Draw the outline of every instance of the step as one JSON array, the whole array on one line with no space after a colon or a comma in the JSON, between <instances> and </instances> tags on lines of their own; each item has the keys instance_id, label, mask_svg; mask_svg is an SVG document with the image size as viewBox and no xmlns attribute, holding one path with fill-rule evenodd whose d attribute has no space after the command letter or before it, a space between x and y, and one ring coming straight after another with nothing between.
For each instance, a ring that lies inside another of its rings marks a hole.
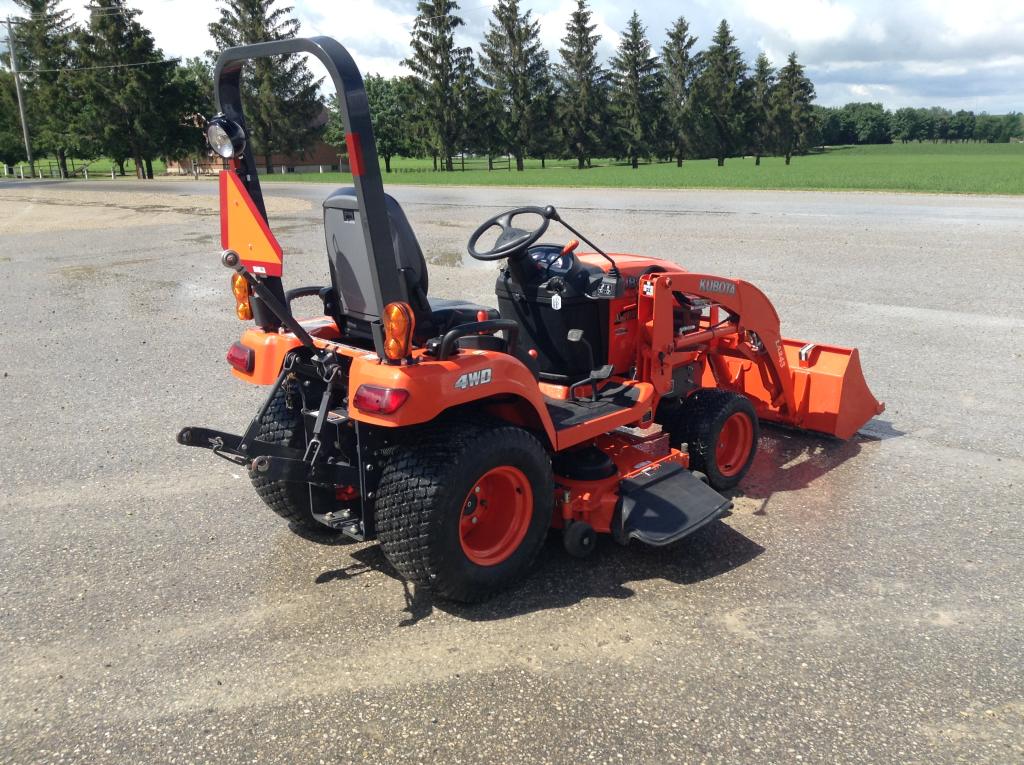
<instances>
[{"instance_id":1,"label":"step","mask_svg":"<svg viewBox=\"0 0 1024 765\"><path fill-rule=\"evenodd\" d=\"M664 462L653 465L650 469L623 481L621 485L622 507L621 539L635 539L651 546L663 546L679 540L714 520L732 507L732 502L677 463Z\"/></svg>"}]
</instances>

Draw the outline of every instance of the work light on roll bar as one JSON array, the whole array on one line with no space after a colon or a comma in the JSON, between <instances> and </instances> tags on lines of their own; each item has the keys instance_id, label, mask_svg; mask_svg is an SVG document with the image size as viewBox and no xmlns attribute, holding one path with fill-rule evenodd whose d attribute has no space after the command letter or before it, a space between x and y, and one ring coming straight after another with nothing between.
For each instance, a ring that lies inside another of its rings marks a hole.
<instances>
[{"instance_id":1,"label":"work light on roll bar","mask_svg":"<svg viewBox=\"0 0 1024 765\"><path fill-rule=\"evenodd\" d=\"M246 141L245 133L241 126L221 115L217 115L209 121L206 131L207 141L214 152L225 159L240 156L245 149Z\"/></svg>"}]
</instances>

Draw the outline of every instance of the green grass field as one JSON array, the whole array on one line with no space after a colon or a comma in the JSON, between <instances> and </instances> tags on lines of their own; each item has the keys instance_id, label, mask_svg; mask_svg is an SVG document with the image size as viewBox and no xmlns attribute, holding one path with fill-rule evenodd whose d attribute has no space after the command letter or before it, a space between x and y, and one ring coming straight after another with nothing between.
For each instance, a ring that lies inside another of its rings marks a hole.
<instances>
[{"instance_id":1,"label":"green grass field","mask_svg":"<svg viewBox=\"0 0 1024 765\"><path fill-rule=\"evenodd\" d=\"M504 169L488 171L483 160L468 161L466 171L432 172L430 160L393 158L393 172L385 177L385 183L432 185L488 185L600 187L857 190L985 194L1024 194L1024 144L924 144L841 147L806 156L794 157L788 168L781 158L764 158L758 168L752 158L730 159L720 169L714 160L686 161L681 169L671 162L643 165L635 170L624 164L598 160L591 169L579 171L574 162L548 161L546 169L541 169L539 160L529 160L525 172ZM308 174L292 173L268 177L276 182L313 182L346 183L351 176L340 173Z\"/></svg>"}]
</instances>

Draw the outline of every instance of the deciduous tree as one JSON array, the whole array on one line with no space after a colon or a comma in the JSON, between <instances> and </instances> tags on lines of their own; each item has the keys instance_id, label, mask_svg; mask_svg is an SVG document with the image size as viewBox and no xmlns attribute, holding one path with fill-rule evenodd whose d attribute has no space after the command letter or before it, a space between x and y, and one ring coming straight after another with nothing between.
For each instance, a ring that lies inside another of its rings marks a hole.
<instances>
[{"instance_id":1,"label":"deciduous tree","mask_svg":"<svg viewBox=\"0 0 1024 765\"><path fill-rule=\"evenodd\" d=\"M74 64L74 53L72 44L74 25L69 11L60 7L62 0L13 0L22 13L13 27L26 108L34 154L50 154L56 157L64 178L68 175L67 155L72 146L72 131L76 102L73 90L74 73L70 69Z\"/></svg>"},{"instance_id":2,"label":"deciduous tree","mask_svg":"<svg viewBox=\"0 0 1024 765\"><path fill-rule=\"evenodd\" d=\"M14 79L12 74L7 71L0 69L0 162L12 164L25 160L25 153L20 124L18 118Z\"/></svg>"}]
</instances>

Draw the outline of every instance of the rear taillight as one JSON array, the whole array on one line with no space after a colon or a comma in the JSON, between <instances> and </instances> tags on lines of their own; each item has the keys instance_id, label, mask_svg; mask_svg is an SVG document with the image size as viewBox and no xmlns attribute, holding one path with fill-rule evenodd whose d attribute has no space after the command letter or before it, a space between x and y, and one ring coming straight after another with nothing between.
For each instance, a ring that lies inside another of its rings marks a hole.
<instances>
[{"instance_id":1,"label":"rear taillight","mask_svg":"<svg viewBox=\"0 0 1024 765\"><path fill-rule=\"evenodd\" d=\"M398 410L409 398L409 391L402 389L396 389L364 384L359 386L353 400L353 405L358 409L368 413L391 414Z\"/></svg>"},{"instance_id":2,"label":"rear taillight","mask_svg":"<svg viewBox=\"0 0 1024 765\"><path fill-rule=\"evenodd\" d=\"M229 349L226 356L228 363L235 369L246 374L251 374L254 368L255 355L254 351L238 342L235 342Z\"/></svg>"}]
</instances>

